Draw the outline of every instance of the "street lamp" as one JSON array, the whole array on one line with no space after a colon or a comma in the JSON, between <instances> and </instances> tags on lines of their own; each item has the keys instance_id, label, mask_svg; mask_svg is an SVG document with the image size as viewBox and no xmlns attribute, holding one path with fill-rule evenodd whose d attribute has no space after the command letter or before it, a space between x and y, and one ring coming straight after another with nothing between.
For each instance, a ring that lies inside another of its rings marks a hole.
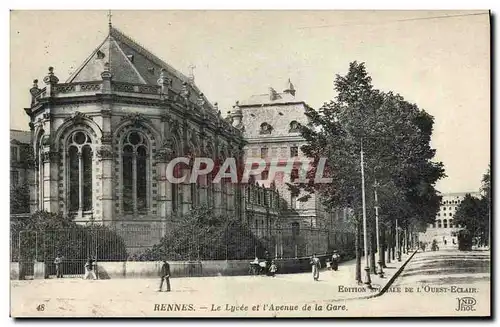
<instances>
[{"instance_id":1,"label":"street lamp","mask_svg":"<svg viewBox=\"0 0 500 327\"><path fill-rule=\"evenodd\" d=\"M378 255L379 259L378 260L379 269L378 273L380 277L384 277L383 266L382 268L383 262L383 257L384 253L382 251L380 242L379 225L379 215L378 208L379 210L378 201L378 196L377 189L379 186L379 184L376 180L373 186L374 186L375 211L376 225L376 239Z\"/></svg>"},{"instance_id":2,"label":"street lamp","mask_svg":"<svg viewBox=\"0 0 500 327\"><path fill-rule=\"evenodd\" d=\"M364 169L363 146L363 140L361 137L360 148L361 166L362 188L362 198L363 220L364 246L365 262L365 275L366 277L365 282L371 289L371 281L369 263L368 249L367 226L366 208L365 195L365 188Z\"/></svg>"}]
</instances>

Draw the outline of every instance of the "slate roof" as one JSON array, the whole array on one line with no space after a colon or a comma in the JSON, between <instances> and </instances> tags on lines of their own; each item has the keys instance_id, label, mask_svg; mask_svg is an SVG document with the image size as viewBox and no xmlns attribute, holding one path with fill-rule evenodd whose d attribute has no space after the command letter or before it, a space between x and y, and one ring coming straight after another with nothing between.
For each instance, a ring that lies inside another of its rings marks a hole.
<instances>
[{"instance_id":1,"label":"slate roof","mask_svg":"<svg viewBox=\"0 0 500 327\"><path fill-rule=\"evenodd\" d=\"M100 75L104 70L104 65L109 62L109 69L112 75L112 81L139 84L156 85L161 73L162 68L166 70L168 76L172 81L172 87L175 91L180 92L182 88L182 83L187 82L196 94L200 94L201 92L188 77L184 75L133 40L114 27L111 27L106 38L91 54L84 62L68 79L65 83L71 83L97 81L103 80Z\"/></svg>"},{"instance_id":2,"label":"slate roof","mask_svg":"<svg viewBox=\"0 0 500 327\"><path fill-rule=\"evenodd\" d=\"M21 130L11 129L10 132L10 141L16 140L17 141L24 144L30 144L31 138L31 132L29 131L25 131Z\"/></svg>"}]
</instances>

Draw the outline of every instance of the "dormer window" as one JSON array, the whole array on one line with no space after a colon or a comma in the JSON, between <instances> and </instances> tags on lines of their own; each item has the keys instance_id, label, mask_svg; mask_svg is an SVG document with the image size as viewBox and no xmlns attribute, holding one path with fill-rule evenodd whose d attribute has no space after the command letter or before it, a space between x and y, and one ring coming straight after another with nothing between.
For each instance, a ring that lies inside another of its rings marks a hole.
<instances>
[{"instance_id":1,"label":"dormer window","mask_svg":"<svg viewBox=\"0 0 500 327\"><path fill-rule=\"evenodd\" d=\"M105 56L104 52L103 52L99 50L98 50L96 54L97 55L97 59L103 59Z\"/></svg>"},{"instance_id":2,"label":"dormer window","mask_svg":"<svg viewBox=\"0 0 500 327\"><path fill-rule=\"evenodd\" d=\"M129 61L133 63L134 61L134 55L127 55L127 57L129 60Z\"/></svg>"},{"instance_id":3,"label":"dormer window","mask_svg":"<svg viewBox=\"0 0 500 327\"><path fill-rule=\"evenodd\" d=\"M271 134L272 128L272 126L266 122L265 122L260 125L260 134Z\"/></svg>"},{"instance_id":4,"label":"dormer window","mask_svg":"<svg viewBox=\"0 0 500 327\"><path fill-rule=\"evenodd\" d=\"M299 132L299 123L297 121L293 120L290 124L289 133L292 133Z\"/></svg>"},{"instance_id":5,"label":"dormer window","mask_svg":"<svg viewBox=\"0 0 500 327\"><path fill-rule=\"evenodd\" d=\"M150 74L154 74L155 70L153 67L149 67L148 70L148 71Z\"/></svg>"}]
</instances>

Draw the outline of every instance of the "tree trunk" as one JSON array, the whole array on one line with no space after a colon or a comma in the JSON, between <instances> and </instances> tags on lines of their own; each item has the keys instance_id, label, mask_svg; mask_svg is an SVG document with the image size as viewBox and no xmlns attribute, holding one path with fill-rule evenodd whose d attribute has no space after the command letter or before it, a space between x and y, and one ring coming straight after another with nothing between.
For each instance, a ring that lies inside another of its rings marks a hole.
<instances>
[{"instance_id":1,"label":"tree trunk","mask_svg":"<svg viewBox=\"0 0 500 327\"><path fill-rule=\"evenodd\" d=\"M395 259L396 261L396 256L395 258L396 252L396 239L395 226L391 226L391 254L393 262Z\"/></svg>"},{"instance_id":2,"label":"tree trunk","mask_svg":"<svg viewBox=\"0 0 500 327\"><path fill-rule=\"evenodd\" d=\"M387 260L387 263L391 263L391 248L392 244L391 231L391 226L389 225L385 232L387 238L386 241Z\"/></svg>"},{"instance_id":3,"label":"tree trunk","mask_svg":"<svg viewBox=\"0 0 500 327\"><path fill-rule=\"evenodd\" d=\"M385 250L386 246L385 242L386 240L385 229L383 225L381 223L379 227L380 237L380 244L381 250L379 254L379 260L381 263L382 268L386 268L385 259Z\"/></svg>"},{"instance_id":4,"label":"tree trunk","mask_svg":"<svg viewBox=\"0 0 500 327\"><path fill-rule=\"evenodd\" d=\"M359 220L357 217L356 222L356 232L355 243L356 261L355 278L358 283L362 283L361 270L361 250L362 246L361 241L361 225Z\"/></svg>"},{"instance_id":5,"label":"tree trunk","mask_svg":"<svg viewBox=\"0 0 500 327\"><path fill-rule=\"evenodd\" d=\"M376 241L376 230L375 221L374 223L372 218L372 222L369 229L370 231L369 243L370 247L369 246L370 256L370 273L375 275L377 271L376 266L376 262L375 253L377 252Z\"/></svg>"}]
</instances>

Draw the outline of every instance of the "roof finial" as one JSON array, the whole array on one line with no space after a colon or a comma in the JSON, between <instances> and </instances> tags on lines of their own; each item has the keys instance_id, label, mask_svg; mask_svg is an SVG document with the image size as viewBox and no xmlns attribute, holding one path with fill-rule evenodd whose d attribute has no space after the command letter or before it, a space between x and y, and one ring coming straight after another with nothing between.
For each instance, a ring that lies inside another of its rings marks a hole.
<instances>
[{"instance_id":1,"label":"roof finial","mask_svg":"<svg viewBox=\"0 0 500 327\"><path fill-rule=\"evenodd\" d=\"M112 15L111 10L108 10L108 15L107 13L108 20L108 24L110 30L112 27Z\"/></svg>"},{"instance_id":2,"label":"roof finial","mask_svg":"<svg viewBox=\"0 0 500 327\"><path fill-rule=\"evenodd\" d=\"M192 64L188 66L190 70L189 77L189 81L192 83L194 83L195 76L194 75L194 70L196 67L196 66Z\"/></svg>"}]
</instances>

